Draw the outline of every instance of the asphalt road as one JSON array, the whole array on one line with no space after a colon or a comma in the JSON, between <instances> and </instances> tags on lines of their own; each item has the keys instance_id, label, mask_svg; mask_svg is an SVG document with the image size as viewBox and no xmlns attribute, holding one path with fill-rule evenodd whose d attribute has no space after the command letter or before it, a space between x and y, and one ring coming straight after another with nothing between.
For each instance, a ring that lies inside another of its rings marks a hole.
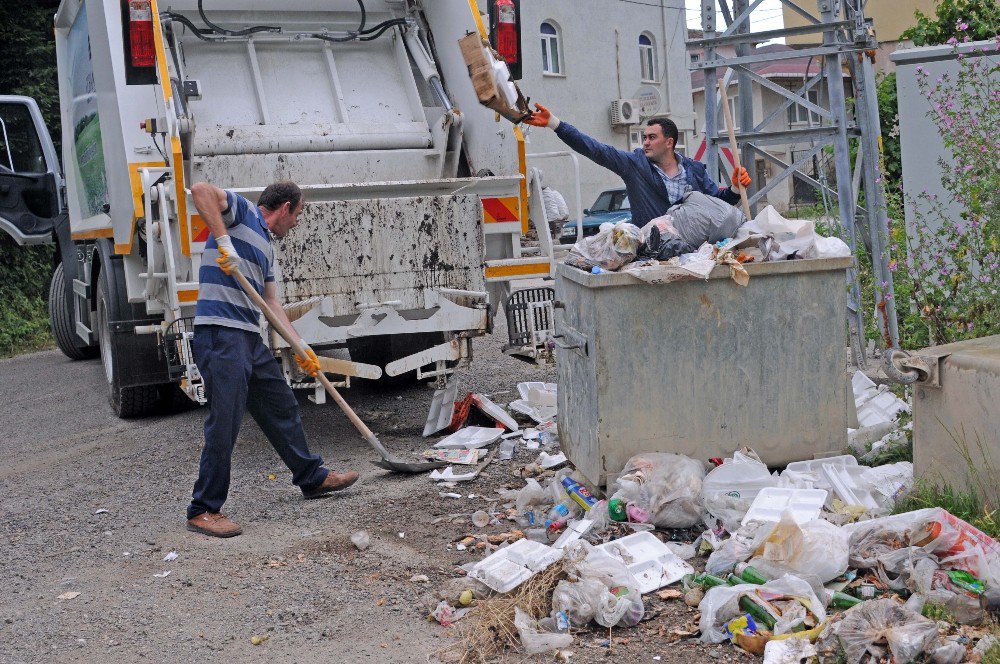
<instances>
[{"instance_id":1,"label":"asphalt road","mask_svg":"<svg viewBox=\"0 0 1000 664\"><path fill-rule=\"evenodd\" d=\"M427 621L428 592L455 576L455 566L482 558L482 553L456 550L449 545L474 529L468 518L474 510L497 506L496 487L522 488L519 469L538 454L521 450L512 462L493 462L476 481L456 487L463 499L443 499L427 476L392 476L368 463L375 457L334 404L318 406L300 398L302 414L311 445L333 469L356 468L363 478L347 492L324 500L303 501L289 474L252 420L246 419L234 456L233 483L225 511L244 526L244 535L223 541L185 531L184 518L202 444L203 409L132 421L117 420L107 404L100 361L71 362L55 350L0 360L0 486L3 516L0 525L0 662L281 662L436 662L441 649L456 642L456 630ZM616 631L612 652L606 646L607 630L584 633L575 642L573 662L639 661L748 661L731 647L706 649L690 639L679 643L669 633L690 624L695 610L646 599L659 617L634 629ZM356 381L345 397L394 453L404 457L430 446L420 435L432 393L424 386L383 390ZM555 379L554 368L539 368L505 356L499 350L505 333L501 323L497 334L475 341L473 367L461 377L460 390L493 394L500 404L514 399L517 381ZM349 538L361 528L370 532L371 548L359 553ZM484 531L506 533L514 524L500 522ZM427 575L429 583L412 582L413 575ZM525 655L514 652L506 661L522 661ZM179 555L172 562L162 560L172 550Z\"/></svg>"}]
</instances>

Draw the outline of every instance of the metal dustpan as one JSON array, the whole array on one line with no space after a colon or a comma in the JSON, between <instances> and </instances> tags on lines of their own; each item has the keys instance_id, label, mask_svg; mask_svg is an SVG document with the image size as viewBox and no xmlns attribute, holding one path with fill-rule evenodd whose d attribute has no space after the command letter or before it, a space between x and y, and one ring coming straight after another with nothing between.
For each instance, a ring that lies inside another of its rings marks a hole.
<instances>
[{"instance_id":1,"label":"metal dustpan","mask_svg":"<svg viewBox=\"0 0 1000 664\"><path fill-rule=\"evenodd\" d=\"M380 460L371 462L376 466L390 471L411 474L416 474L425 472L446 466L447 463L439 461L412 462L403 460L393 457L373 433L370 437L366 437L366 441L379 453L382 458Z\"/></svg>"}]
</instances>

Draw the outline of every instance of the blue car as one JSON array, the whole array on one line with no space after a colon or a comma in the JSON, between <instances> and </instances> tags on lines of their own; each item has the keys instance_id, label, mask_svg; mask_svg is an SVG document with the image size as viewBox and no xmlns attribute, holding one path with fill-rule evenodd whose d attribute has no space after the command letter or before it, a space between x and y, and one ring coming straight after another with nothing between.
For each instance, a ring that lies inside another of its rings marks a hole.
<instances>
[{"instance_id":1,"label":"blue car","mask_svg":"<svg viewBox=\"0 0 1000 664\"><path fill-rule=\"evenodd\" d=\"M613 224L620 222L631 222L632 217L628 197L624 188L603 191L598 197L592 207L583 210L582 229L584 237L597 234L602 223L609 222ZM574 244L577 240L577 228L575 220L564 223L559 239L560 244Z\"/></svg>"}]
</instances>

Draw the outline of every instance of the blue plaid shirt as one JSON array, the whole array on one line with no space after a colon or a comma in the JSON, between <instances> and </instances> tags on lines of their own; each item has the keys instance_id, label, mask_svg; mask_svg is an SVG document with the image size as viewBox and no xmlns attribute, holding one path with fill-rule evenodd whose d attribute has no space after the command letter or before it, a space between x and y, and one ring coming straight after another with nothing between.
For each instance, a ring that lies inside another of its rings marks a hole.
<instances>
[{"instance_id":1,"label":"blue plaid shirt","mask_svg":"<svg viewBox=\"0 0 1000 664\"><path fill-rule=\"evenodd\" d=\"M677 175L673 176L668 175L657 165L653 163L653 168L662 178L668 194L669 198L672 203L680 201L684 194L691 190L691 186L687 181L687 174L682 162L678 159L679 170Z\"/></svg>"}]
</instances>

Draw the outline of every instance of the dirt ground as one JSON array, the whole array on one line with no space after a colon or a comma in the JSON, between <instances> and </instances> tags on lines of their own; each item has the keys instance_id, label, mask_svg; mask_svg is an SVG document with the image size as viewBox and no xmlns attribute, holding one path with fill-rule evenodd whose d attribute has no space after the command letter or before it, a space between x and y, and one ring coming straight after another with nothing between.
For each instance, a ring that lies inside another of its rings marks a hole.
<instances>
[{"instance_id":1,"label":"dirt ground","mask_svg":"<svg viewBox=\"0 0 1000 664\"><path fill-rule=\"evenodd\" d=\"M202 661L357 662L437 662L439 651L455 641L457 631L427 620L420 599L435 585L455 576L455 567L482 556L448 546L473 528L467 516L497 500L496 488L523 486L515 472L538 453L521 450L512 462L493 462L479 479L452 489L473 498L443 499L427 476L392 476L368 463L374 456L333 403L318 407L301 397L302 415L312 446L333 469L358 469L362 480L341 495L318 501L303 501L288 472L252 420L246 419L234 457L233 482L226 511L244 526L244 535L224 541L186 532L183 515L195 477L202 440L203 409L133 421L117 420L107 404L100 361L72 362L55 350L0 361L0 482L3 510L0 567L0 662L185 662ZM730 645L705 647L690 639L672 640L671 633L688 625L696 613L682 604L646 597L649 620L634 628L608 631L583 632L570 649L573 662L668 662L751 661ZM393 452L404 456L429 446L420 435L432 393L428 388L377 389L357 381L346 397ZM460 387L493 395L501 404L513 399L518 380L555 380L555 373L502 355L499 348L506 335L501 322L495 335L475 342L475 360ZM361 528L371 533L371 548L359 553L349 539ZM487 532L506 532L513 524L488 526ZM410 581L418 573L430 578L428 585ZM525 655L513 652L505 661L525 661ZM169 563L162 559L172 550L179 555ZM255 647L252 637L269 637Z\"/></svg>"}]
</instances>

